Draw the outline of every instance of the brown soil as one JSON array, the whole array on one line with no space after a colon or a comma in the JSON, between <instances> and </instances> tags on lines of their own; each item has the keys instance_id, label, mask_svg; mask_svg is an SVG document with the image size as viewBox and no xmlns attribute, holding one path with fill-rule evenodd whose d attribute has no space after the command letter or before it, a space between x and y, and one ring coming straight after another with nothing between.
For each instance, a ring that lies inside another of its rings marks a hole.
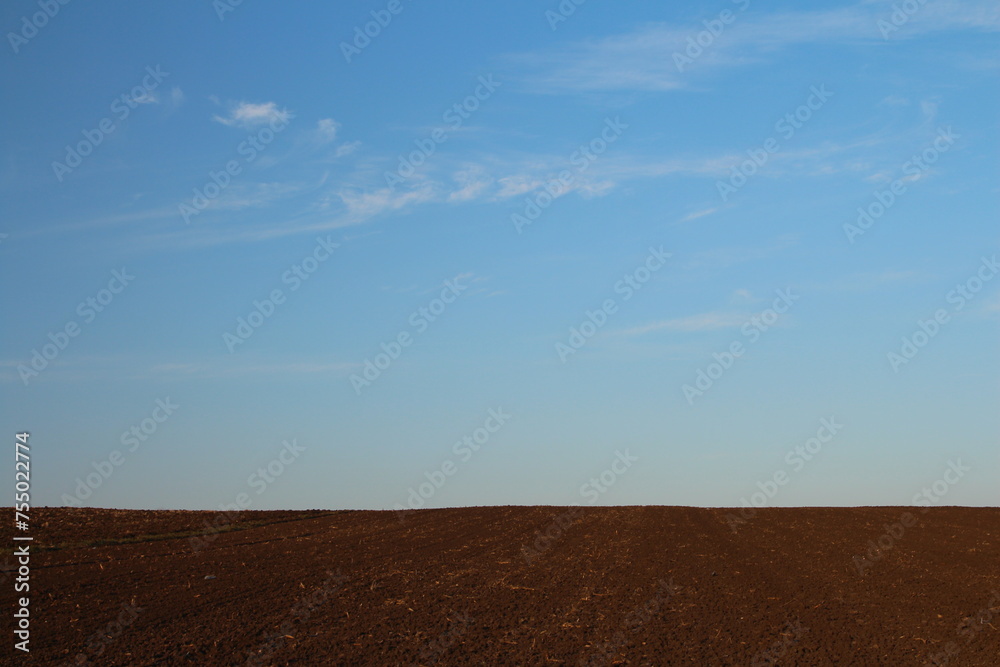
<instances>
[{"instance_id":1,"label":"brown soil","mask_svg":"<svg viewBox=\"0 0 1000 667\"><path fill-rule=\"evenodd\" d=\"M166 665L180 664L511 665L832 665L999 665L1000 656L1000 510L972 508L762 509L742 524L733 524L731 510L672 507L570 508L548 507L498 507L394 512L250 512L220 520L214 512L150 512L44 508L32 510L31 601L31 654L15 651L9 630L0 652L5 664ZM13 573L0 574L0 599L5 610L14 609ZM9 546L0 556L0 565L14 562ZM224 532L205 534L206 521Z\"/></svg>"}]
</instances>

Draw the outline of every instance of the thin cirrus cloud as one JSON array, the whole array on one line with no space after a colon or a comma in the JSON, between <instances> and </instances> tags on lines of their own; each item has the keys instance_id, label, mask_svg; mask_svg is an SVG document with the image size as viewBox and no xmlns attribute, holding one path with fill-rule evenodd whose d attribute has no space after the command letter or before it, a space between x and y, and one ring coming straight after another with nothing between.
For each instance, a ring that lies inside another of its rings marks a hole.
<instances>
[{"instance_id":1,"label":"thin cirrus cloud","mask_svg":"<svg viewBox=\"0 0 1000 667\"><path fill-rule=\"evenodd\" d=\"M340 183L332 186L316 210L324 215L335 214L332 218L281 225L279 230L241 230L263 238L363 224L384 214L403 212L417 206L442 203L460 204L478 201L497 202L530 195L544 187L561 171L571 166L567 157L553 154L519 154L502 158L493 156L484 161L466 158L456 161L441 157L437 165L393 188L384 187L383 165L391 162L386 156L363 158L356 164L350 187ZM744 157L735 151L710 155L690 155L664 158L638 155L608 156L590 166L585 174L578 174L570 187L560 187L556 196L561 197L573 192L585 197L604 196L621 184L639 179L656 179L680 175L722 178ZM845 143L827 141L818 146L785 152L773 158L765 171L774 177L788 173L822 175L856 169L860 155L887 141L869 137ZM318 121L316 133L335 137L340 125L331 119ZM693 220L716 212L718 207L707 207L693 212L680 222ZM344 144L349 147L352 151L356 144Z\"/></svg>"},{"instance_id":2,"label":"thin cirrus cloud","mask_svg":"<svg viewBox=\"0 0 1000 667\"><path fill-rule=\"evenodd\" d=\"M678 318L664 320L624 330L619 333L625 336L639 336L655 331L664 331L687 333L708 331L740 327L750 319L750 315L746 313L714 311Z\"/></svg>"},{"instance_id":3,"label":"thin cirrus cloud","mask_svg":"<svg viewBox=\"0 0 1000 667\"><path fill-rule=\"evenodd\" d=\"M700 21L687 24L647 24L628 32L593 41L577 42L542 52L515 54L508 57L511 63L524 70L523 81L536 92L554 93L610 91L669 91L688 87L692 72L770 61L783 50L796 45L859 41L884 43L884 22L890 22L894 9L889 2L866 2L842 9L775 13L767 15L743 13L733 7L734 20L691 63L678 66L674 54L684 54L690 40L706 29ZM937 31L954 30L974 30L995 31L1000 29L1000 7L993 1L974 0L965 2L940 0L924 5L897 28L886 31L889 39L906 39Z\"/></svg>"},{"instance_id":4,"label":"thin cirrus cloud","mask_svg":"<svg viewBox=\"0 0 1000 667\"><path fill-rule=\"evenodd\" d=\"M269 206L276 201L313 191L320 202L312 207L312 213L324 217L310 220L308 212L294 224L284 219L278 226L271 222L258 227L242 221L238 228L203 231L187 229L176 233L199 236L188 240L200 245L257 240L364 224L385 214L401 213L418 206L441 203L455 205L478 201L499 202L525 196L544 187L568 164L565 157L549 155L521 155L507 160L492 159L486 163L465 161L457 164L446 161L437 168L395 189L381 186L381 170L366 164L363 157L345 186L343 181L306 187L301 181L234 184L208 207L215 212L236 211ZM620 184L640 179L655 179L679 175L722 178L740 158L737 153L660 159L631 155L605 158L591 166L586 174L580 174L572 184L559 190L559 197L575 192L583 197L605 196ZM846 145L827 143L818 148L789 152L775 157L769 171L779 175L787 170L781 168L782 163L793 162L799 174L816 172L820 163L829 167L831 158L839 154L852 155L857 148L871 149L871 142L863 140ZM318 121L314 133L336 134L340 125L331 119ZM692 212L684 222L715 213L716 209L710 207ZM349 153L358 146L356 142L338 147L337 155ZM695 264L714 264L718 257L698 257ZM168 207L153 217L173 217L177 211ZM114 222L130 222L135 216L126 216ZM266 114L254 112L248 115L258 118Z\"/></svg>"},{"instance_id":5,"label":"thin cirrus cloud","mask_svg":"<svg viewBox=\"0 0 1000 667\"><path fill-rule=\"evenodd\" d=\"M475 202L501 202L539 191L561 171L572 166L567 155L529 153L481 158L440 155L438 163L396 189L385 188L382 164L392 162L387 156L361 157L350 177L325 188L314 188L322 202L298 213L296 221L262 222L257 226L242 219L238 228L196 233L201 238L188 240L211 244L257 240L363 224L385 214L400 213L425 204L463 204ZM621 184L641 179L659 179L680 175L722 179L744 156L734 150L705 155L653 156L630 154L604 156L584 173L577 173L571 187L559 189L558 197L574 192L583 197L605 196ZM865 137L845 142L827 141L774 156L762 174L774 177L786 175L821 175L854 170L872 150L890 139ZM277 200L305 193L300 177L283 185L279 182L235 184L210 207L217 212L267 207ZM299 141L314 150L326 150L327 161L354 153L360 144L356 141L336 146L341 127L333 118L321 118ZM231 108L228 116L214 118L224 125L258 126L269 121L289 119L292 113L273 102L256 104L243 102ZM691 212L681 223L717 213L717 207L708 206ZM892 164L876 164L875 160L868 171L875 173L892 173ZM177 233L196 234L193 229Z\"/></svg>"},{"instance_id":6,"label":"thin cirrus cloud","mask_svg":"<svg viewBox=\"0 0 1000 667\"><path fill-rule=\"evenodd\" d=\"M717 207L708 207L710 208L701 209L688 214L682 217L678 222L681 223L687 222L701 218L715 213L720 209Z\"/></svg>"},{"instance_id":7,"label":"thin cirrus cloud","mask_svg":"<svg viewBox=\"0 0 1000 667\"><path fill-rule=\"evenodd\" d=\"M235 184L222 193L219 197L210 201L205 210L238 210L268 206L277 201L299 193L307 189L307 184L286 182L255 182L257 183Z\"/></svg>"},{"instance_id":8,"label":"thin cirrus cloud","mask_svg":"<svg viewBox=\"0 0 1000 667\"><path fill-rule=\"evenodd\" d=\"M447 198L449 202L462 202L476 199L483 195L493 183L493 178L487 174L483 168L477 165L473 165L456 171L452 177L458 188L449 193Z\"/></svg>"},{"instance_id":9,"label":"thin cirrus cloud","mask_svg":"<svg viewBox=\"0 0 1000 667\"><path fill-rule=\"evenodd\" d=\"M566 164L550 156L535 155L514 161L486 166L476 163L466 163L448 174L446 168L423 176L401 187L391 188L377 185L379 175L370 169L362 174L354 174L363 181L348 187L334 185L320 208L326 211L333 202L338 210L333 218L294 225L282 224L278 230L259 230L263 238L364 224L384 214L404 212L418 206L430 204L463 204L478 201L499 202L529 195L546 186ZM574 192L583 197L605 196L622 183L644 178L660 178L678 175L721 177L740 159L737 154L719 156L679 158L663 160L631 156L607 159L593 165L586 175L579 175L569 187L561 187L556 196L561 197ZM832 154L842 151L844 147L829 145L820 150L794 154L800 160L828 160ZM714 208L698 212L704 216L714 213Z\"/></svg>"},{"instance_id":10,"label":"thin cirrus cloud","mask_svg":"<svg viewBox=\"0 0 1000 667\"><path fill-rule=\"evenodd\" d=\"M287 109L279 109L275 102L257 103L240 102L232 107L227 116L213 115L213 120L227 126L237 126L247 128L251 128L275 122L284 123L291 119L292 115Z\"/></svg>"},{"instance_id":11,"label":"thin cirrus cloud","mask_svg":"<svg viewBox=\"0 0 1000 667\"><path fill-rule=\"evenodd\" d=\"M434 189L429 184L416 189L403 192L396 192L389 188L382 188L374 191L360 192L344 190L337 193L346 208L348 218L359 222L363 222L382 213L399 210L414 204L430 202L438 198Z\"/></svg>"},{"instance_id":12,"label":"thin cirrus cloud","mask_svg":"<svg viewBox=\"0 0 1000 667\"><path fill-rule=\"evenodd\" d=\"M300 361L256 364L252 363L219 363L213 360L209 362L193 363L165 363L155 365L136 377L212 377L216 378L236 376L263 375L285 376L290 375L330 374L346 376L351 372L363 368L362 364L354 362L328 362Z\"/></svg>"}]
</instances>

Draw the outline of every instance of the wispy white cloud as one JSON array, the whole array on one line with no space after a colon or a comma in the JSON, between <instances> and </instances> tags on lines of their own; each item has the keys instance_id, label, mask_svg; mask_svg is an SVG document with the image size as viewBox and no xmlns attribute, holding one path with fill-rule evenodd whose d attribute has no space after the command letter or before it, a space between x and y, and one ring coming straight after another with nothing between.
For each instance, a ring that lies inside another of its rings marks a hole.
<instances>
[{"instance_id":1,"label":"wispy white cloud","mask_svg":"<svg viewBox=\"0 0 1000 667\"><path fill-rule=\"evenodd\" d=\"M912 270L900 270L888 269L881 271L852 273L822 284L811 286L809 290L824 290L852 292L857 291L867 291L890 287L897 285L904 285L916 283L928 279L928 274Z\"/></svg>"},{"instance_id":2,"label":"wispy white cloud","mask_svg":"<svg viewBox=\"0 0 1000 667\"><path fill-rule=\"evenodd\" d=\"M354 141L352 142L347 142L338 146L334 154L334 158L339 158L344 157L353 153L360 147L361 143L360 141Z\"/></svg>"},{"instance_id":3,"label":"wispy white cloud","mask_svg":"<svg viewBox=\"0 0 1000 667\"><path fill-rule=\"evenodd\" d=\"M674 54L684 54L689 39L704 31L704 26L696 21L686 24L646 24L629 32L600 39L572 43L547 50L510 56L510 60L524 72L524 79L535 91L549 93L599 91L671 91L689 86L694 73L773 60L784 50L797 45L865 41L880 44L886 41L879 27L879 20L889 20L894 10L890 2L863 2L846 8L765 14L737 13L735 20L686 67L678 68ZM949 30L1000 30L1000 7L992 0L937 0L925 4L890 36L895 40L909 39L933 32Z\"/></svg>"},{"instance_id":4,"label":"wispy white cloud","mask_svg":"<svg viewBox=\"0 0 1000 667\"><path fill-rule=\"evenodd\" d=\"M228 126L238 126L246 128L251 128L274 122L279 123L286 123L293 116L287 109L279 109L275 102L257 103L240 102L232 107L227 116L213 115L213 120Z\"/></svg>"},{"instance_id":5,"label":"wispy white cloud","mask_svg":"<svg viewBox=\"0 0 1000 667\"><path fill-rule=\"evenodd\" d=\"M257 183L239 183L231 185L216 198L208 202L204 210L239 210L267 206L274 202L299 193L307 189L307 185L295 182L259 182Z\"/></svg>"},{"instance_id":6,"label":"wispy white cloud","mask_svg":"<svg viewBox=\"0 0 1000 667\"><path fill-rule=\"evenodd\" d=\"M665 320L621 331L620 335L631 336L643 335L650 332L663 330L675 332L699 332L741 327L751 316L746 313L719 311L714 311L684 317Z\"/></svg>"},{"instance_id":7,"label":"wispy white cloud","mask_svg":"<svg viewBox=\"0 0 1000 667\"><path fill-rule=\"evenodd\" d=\"M460 284L464 284L468 287L473 287L472 291L464 292L467 296L484 292L486 290L480 286L489 281L489 277L476 275L475 272L469 271L456 274L452 279ZM434 294L440 292L441 288L447 281L443 281L442 283L425 288L416 293L420 295Z\"/></svg>"},{"instance_id":8,"label":"wispy white cloud","mask_svg":"<svg viewBox=\"0 0 1000 667\"><path fill-rule=\"evenodd\" d=\"M449 202L460 202L469 201L480 197L494 181L480 165L472 165L459 170L452 176L459 189L450 192L447 198Z\"/></svg>"},{"instance_id":9,"label":"wispy white cloud","mask_svg":"<svg viewBox=\"0 0 1000 667\"><path fill-rule=\"evenodd\" d=\"M289 375L326 374L345 375L364 366L354 362L324 362L310 361L261 364L263 363L220 363L207 361L196 363L166 363L153 365L144 373L143 377L153 376L182 378L197 377L226 377L256 375L270 375L274 376Z\"/></svg>"},{"instance_id":10,"label":"wispy white cloud","mask_svg":"<svg viewBox=\"0 0 1000 667\"><path fill-rule=\"evenodd\" d=\"M453 161L442 159L437 167L432 166L393 188L381 186L385 160L366 158L355 163L355 173L332 184L324 192L320 190L312 207L314 213L325 215L323 220L302 220L294 224L284 221L279 225L255 230L244 225L230 231L234 241L267 239L290 234L321 231L363 224L382 215L402 212L416 206L434 203L460 205L475 201L498 202L529 195L553 183L559 173L573 166L565 155L520 154L506 158L493 155L481 162L465 161L456 166ZM570 186L559 185L555 198L574 193L583 197L606 196L622 183L644 178L655 179L677 175L723 177L744 157L737 153L723 155L664 158L630 155L606 156L589 165L586 173L575 172ZM818 164L828 163L834 156L870 142L864 140L851 145L841 145L828 142L819 147L781 153L772 157L772 176L784 173L823 173ZM214 206L219 210L268 202L267 194L276 198L286 193L274 184L271 191L262 190L254 196L236 190ZM224 242L224 231L202 232L202 242ZM689 220L716 212L710 208L692 213ZM712 263L720 258L694 257L697 263ZM783 167L783 160L789 160L789 166ZM290 187L288 195L297 191ZM841 164L836 169L847 169Z\"/></svg>"},{"instance_id":11,"label":"wispy white cloud","mask_svg":"<svg viewBox=\"0 0 1000 667\"><path fill-rule=\"evenodd\" d=\"M678 222L681 223L687 222L710 215L718 211L719 207L709 207L709 208L698 210L688 214L681 218Z\"/></svg>"},{"instance_id":12,"label":"wispy white cloud","mask_svg":"<svg viewBox=\"0 0 1000 667\"><path fill-rule=\"evenodd\" d=\"M397 214L425 204L461 205L477 201L498 202L531 195L552 182L567 169L574 175L570 186L555 189L558 198L574 192L581 197L605 196L623 184L640 179L660 179L673 176L724 178L746 155L735 150L707 155L660 156L622 152L603 155L583 172L574 169L569 154L507 151L458 159L443 152L430 164L395 188L384 187L384 172L394 164L392 155L354 157L347 168L354 171L306 185L299 180L233 184L208 207L217 213L269 206L273 202L308 192L312 195L308 202L299 197L301 208L279 220L213 225L211 229L164 230L161 234L149 229L156 243L169 242L171 235L185 237L173 240L184 247L263 240L294 234L330 230L365 223L380 216ZM842 143L827 141L815 146L777 152L760 173L762 177L822 175L844 171L872 170L885 167L862 158L892 138L881 134ZM299 133L290 154L273 159L302 165L311 161L329 176L331 156L347 156L361 145L357 141L336 146L341 127L330 117ZM253 122L282 113L273 102L233 110L229 122ZM176 215L171 208L107 218L94 224L114 224ZM737 257L696 256L691 267L740 261ZM690 221L715 213L719 207L710 206L689 212L680 222Z\"/></svg>"},{"instance_id":13,"label":"wispy white cloud","mask_svg":"<svg viewBox=\"0 0 1000 667\"><path fill-rule=\"evenodd\" d=\"M525 194L533 191L543 186L546 182L536 176L531 176L523 174L503 176L497 180L501 188L494 195L499 199L505 199Z\"/></svg>"},{"instance_id":14,"label":"wispy white cloud","mask_svg":"<svg viewBox=\"0 0 1000 667\"><path fill-rule=\"evenodd\" d=\"M318 121L316 130L318 138L322 141L325 142L333 141L337 136L340 124L331 118L325 118Z\"/></svg>"},{"instance_id":15,"label":"wispy white cloud","mask_svg":"<svg viewBox=\"0 0 1000 667\"><path fill-rule=\"evenodd\" d=\"M383 188L362 192L347 190L338 191L337 195L343 203L348 217L357 221L366 221L371 218L387 212L398 211L414 204L430 202L438 198L433 187L428 184L413 190L396 192L389 188Z\"/></svg>"},{"instance_id":16,"label":"wispy white cloud","mask_svg":"<svg viewBox=\"0 0 1000 667\"><path fill-rule=\"evenodd\" d=\"M757 301L760 299L755 298L750 290L743 288L741 288L734 291L730 298L730 301L735 304L743 304L752 303Z\"/></svg>"}]
</instances>

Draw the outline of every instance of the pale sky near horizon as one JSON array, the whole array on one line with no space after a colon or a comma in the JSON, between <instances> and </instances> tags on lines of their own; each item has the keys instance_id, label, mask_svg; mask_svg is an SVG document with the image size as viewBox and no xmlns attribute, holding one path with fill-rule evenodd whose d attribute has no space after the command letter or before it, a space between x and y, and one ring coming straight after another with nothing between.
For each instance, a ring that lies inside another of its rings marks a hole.
<instances>
[{"instance_id":1,"label":"pale sky near horizon","mask_svg":"<svg viewBox=\"0 0 1000 667\"><path fill-rule=\"evenodd\" d=\"M2 9L3 137L0 141L1 422L9 444L2 488L13 490L14 433L31 432L33 505L214 509L246 493L252 508L391 508L423 494L421 506L590 503L736 506L759 491L769 506L908 504L938 481L932 504L997 505L1000 422L997 133L1000 9L994 2L707 2L670 7L651 2L511 2L490 6L383 0L367 3L91 3L17 0Z\"/></svg>"}]
</instances>

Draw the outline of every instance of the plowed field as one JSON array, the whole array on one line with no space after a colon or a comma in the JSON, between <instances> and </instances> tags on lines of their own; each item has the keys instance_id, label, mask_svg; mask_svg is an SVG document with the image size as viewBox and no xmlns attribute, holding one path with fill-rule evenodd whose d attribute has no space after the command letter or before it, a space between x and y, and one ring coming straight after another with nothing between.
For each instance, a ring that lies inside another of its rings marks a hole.
<instances>
[{"instance_id":1,"label":"plowed field","mask_svg":"<svg viewBox=\"0 0 1000 667\"><path fill-rule=\"evenodd\" d=\"M0 653L11 664L191 665L277 664L417 665L672 665L1000 665L1000 510L968 508L763 509L737 523L732 510L673 507L495 507L408 511L246 512L237 518L209 512L152 512L41 508L32 511L30 656L14 650L10 631ZM14 571L1 576L3 609L14 610ZM17 564L8 547L0 560Z\"/></svg>"}]
</instances>

